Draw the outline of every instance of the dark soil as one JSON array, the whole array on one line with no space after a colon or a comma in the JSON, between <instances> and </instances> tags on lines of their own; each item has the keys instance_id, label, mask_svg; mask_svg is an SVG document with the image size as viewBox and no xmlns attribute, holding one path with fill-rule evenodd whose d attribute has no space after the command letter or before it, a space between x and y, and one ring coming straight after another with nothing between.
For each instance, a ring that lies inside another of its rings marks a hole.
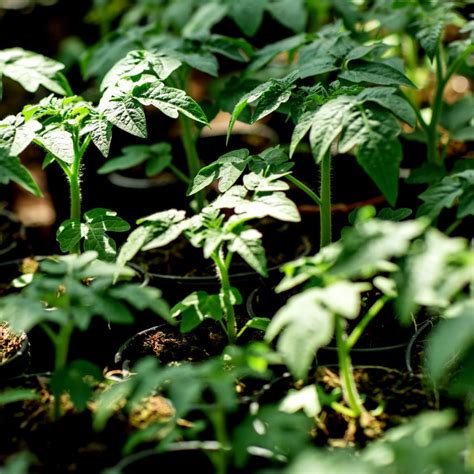
<instances>
[{"instance_id":1,"label":"dark soil","mask_svg":"<svg viewBox=\"0 0 474 474\"><path fill-rule=\"evenodd\" d=\"M21 349L26 338L26 336L24 333L18 334L13 333L6 323L0 323L0 364L5 363Z\"/></svg>"}]
</instances>

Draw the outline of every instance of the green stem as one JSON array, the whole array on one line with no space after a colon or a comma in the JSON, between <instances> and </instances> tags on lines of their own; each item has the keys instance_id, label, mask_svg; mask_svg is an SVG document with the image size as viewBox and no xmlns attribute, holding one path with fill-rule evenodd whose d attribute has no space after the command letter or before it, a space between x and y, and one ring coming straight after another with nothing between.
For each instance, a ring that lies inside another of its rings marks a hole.
<instances>
[{"instance_id":1,"label":"green stem","mask_svg":"<svg viewBox=\"0 0 474 474\"><path fill-rule=\"evenodd\" d=\"M427 133L428 147L428 159L430 163L442 165L442 158L438 152L437 146L438 144L438 127L443 105L443 99L444 91L448 82L450 79L464 62L468 56L474 52L474 46L468 47L462 54L457 57L449 67L444 75L443 70L443 53L440 45L435 57L436 65L437 86L432 108L432 116Z\"/></svg>"},{"instance_id":2,"label":"green stem","mask_svg":"<svg viewBox=\"0 0 474 474\"><path fill-rule=\"evenodd\" d=\"M180 115L180 120L182 128L182 138L186 156L189 175L191 182L200 170L200 162L196 147L196 142L192 131L191 120L187 117L183 115ZM204 206L204 196L202 190L196 194L196 198L198 207L198 213Z\"/></svg>"},{"instance_id":3,"label":"green stem","mask_svg":"<svg viewBox=\"0 0 474 474\"><path fill-rule=\"evenodd\" d=\"M190 178L184 174L181 170L171 163L168 165L171 170L176 176L179 179L186 184L189 185L191 182Z\"/></svg>"},{"instance_id":4,"label":"green stem","mask_svg":"<svg viewBox=\"0 0 474 474\"><path fill-rule=\"evenodd\" d=\"M355 417L359 417L363 411L363 407L358 393L353 375L350 356L349 353L350 350L347 344L346 337L343 327L343 321L341 316L335 314L336 330L336 337L338 353L338 358L344 397Z\"/></svg>"},{"instance_id":5,"label":"green stem","mask_svg":"<svg viewBox=\"0 0 474 474\"><path fill-rule=\"evenodd\" d=\"M306 194L319 206L321 206L321 200L317 194L313 191L306 185L298 179L293 176L293 175L290 174L285 176L285 178L297 187Z\"/></svg>"},{"instance_id":6,"label":"green stem","mask_svg":"<svg viewBox=\"0 0 474 474\"><path fill-rule=\"evenodd\" d=\"M450 235L461 225L462 221L462 219L458 219L455 221L446 229L445 234L449 236Z\"/></svg>"},{"instance_id":7,"label":"green stem","mask_svg":"<svg viewBox=\"0 0 474 474\"><path fill-rule=\"evenodd\" d=\"M421 114L421 113L418 107L406 93L401 90L400 91L401 95L411 107L413 110L420 125L426 134L428 134L429 127L428 125Z\"/></svg>"},{"instance_id":8,"label":"green stem","mask_svg":"<svg viewBox=\"0 0 474 474\"><path fill-rule=\"evenodd\" d=\"M221 284L222 298L224 305L225 317L227 328L227 334L230 344L235 344L237 337L237 331L234 308L232 304L231 286L229 278L228 269L224 260L216 250L212 256L213 260L217 267Z\"/></svg>"},{"instance_id":9,"label":"green stem","mask_svg":"<svg viewBox=\"0 0 474 474\"><path fill-rule=\"evenodd\" d=\"M225 418L225 412L221 407L217 407L217 409L212 409L208 411L208 415L213 426L215 437L220 445L220 450L211 457L216 469L216 474L226 474L227 472L230 444L227 432Z\"/></svg>"},{"instance_id":10,"label":"green stem","mask_svg":"<svg viewBox=\"0 0 474 474\"><path fill-rule=\"evenodd\" d=\"M59 332L56 336L56 340L55 342L56 346L55 351L55 371L62 369L66 366L68 356L70 340L74 328L74 324L72 320L71 320L61 327Z\"/></svg>"},{"instance_id":11,"label":"green stem","mask_svg":"<svg viewBox=\"0 0 474 474\"><path fill-rule=\"evenodd\" d=\"M320 207L320 244L321 248L330 244L332 239L331 192L331 156L329 150L321 161L321 176L320 199L321 204Z\"/></svg>"},{"instance_id":12,"label":"green stem","mask_svg":"<svg viewBox=\"0 0 474 474\"><path fill-rule=\"evenodd\" d=\"M368 325L379 313L386 303L391 297L384 295L373 304L361 320L357 325L352 331L346 342L347 349L350 351L354 346L357 342L365 330Z\"/></svg>"}]
</instances>

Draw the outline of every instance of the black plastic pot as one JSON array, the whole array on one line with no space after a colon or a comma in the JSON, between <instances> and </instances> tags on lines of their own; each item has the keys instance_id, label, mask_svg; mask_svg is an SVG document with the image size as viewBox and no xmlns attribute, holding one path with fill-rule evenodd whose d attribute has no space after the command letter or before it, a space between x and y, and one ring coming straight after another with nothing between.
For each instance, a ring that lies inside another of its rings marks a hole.
<instances>
[{"instance_id":1,"label":"black plastic pot","mask_svg":"<svg viewBox=\"0 0 474 474\"><path fill-rule=\"evenodd\" d=\"M170 173L164 173L154 178L138 177L128 176L117 171L107 175L103 183L104 188L98 197L100 206L114 210L121 217L129 222L134 222L139 218L150 214L172 208L182 208L187 205L185 185Z\"/></svg>"},{"instance_id":2,"label":"black plastic pot","mask_svg":"<svg viewBox=\"0 0 474 474\"><path fill-rule=\"evenodd\" d=\"M179 328L171 326L168 324L163 324L151 327L137 333L125 342L121 346L115 355L114 362L120 366L123 370L128 371L140 359L148 355L154 355L164 363L188 361L198 361L207 359L210 355L207 351L197 344L199 342L193 333L189 335L184 335L180 333ZM145 341L150 337L160 332L162 332L173 337L176 341L176 348L179 344L178 358L174 358L174 354L170 354L174 349L172 341L168 347L165 347L162 352L169 356L162 359L158 357L151 347L146 345ZM193 337L196 341L192 341Z\"/></svg>"},{"instance_id":3,"label":"black plastic pot","mask_svg":"<svg viewBox=\"0 0 474 474\"><path fill-rule=\"evenodd\" d=\"M414 349L418 347L426 342L426 336L433 327L434 325L434 321L430 319L421 324L411 338L406 348L405 355L405 363L407 368L410 373L414 373L415 371L413 367L415 360L416 354Z\"/></svg>"},{"instance_id":4,"label":"black plastic pot","mask_svg":"<svg viewBox=\"0 0 474 474\"><path fill-rule=\"evenodd\" d=\"M13 378L20 376L26 372L30 364L31 359L30 350L30 344L27 336L25 335L20 348L15 354L2 363L0 363L0 384L1 384L10 380Z\"/></svg>"}]
</instances>

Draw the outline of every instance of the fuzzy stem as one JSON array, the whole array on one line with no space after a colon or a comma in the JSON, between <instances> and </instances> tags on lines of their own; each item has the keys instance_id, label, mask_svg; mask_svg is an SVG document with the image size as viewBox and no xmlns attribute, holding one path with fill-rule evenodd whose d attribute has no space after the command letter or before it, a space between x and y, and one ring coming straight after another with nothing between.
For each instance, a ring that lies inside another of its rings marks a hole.
<instances>
[{"instance_id":1,"label":"fuzzy stem","mask_svg":"<svg viewBox=\"0 0 474 474\"><path fill-rule=\"evenodd\" d=\"M211 256L216 265L218 270L219 277L221 284L222 298L224 305L225 317L227 328L227 335L230 344L235 344L237 337L237 331L234 308L232 304L231 288L228 271L228 268L223 258L219 254L217 251Z\"/></svg>"},{"instance_id":2,"label":"fuzzy stem","mask_svg":"<svg viewBox=\"0 0 474 474\"><path fill-rule=\"evenodd\" d=\"M449 80L457 71L464 62L468 56L474 52L474 46L470 46L460 55L454 60L445 73L443 71L443 53L440 45L436 54L435 60L436 62L436 73L437 85L432 108L432 116L427 133L428 149L428 162L442 166L442 158L438 152L437 146L438 144L438 127L443 105L443 99L444 91Z\"/></svg>"},{"instance_id":3,"label":"fuzzy stem","mask_svg":"<svg viewBox=\"0 0 474 474\"><path fill-rule=\"evenodd\" d=\"M319 206L321 206L321 200L318 195L302 182L291 174L288 175L284 177L307 195Z\"/></svg>"},{"instance_id":4,"label":"fuzzy stem","mask_svg":"<svg viewBox=\"0 0 474 474\"><path fill-rule=\"evenodd\" d=\"M359 417L363 412L363 407L358 393L353 375L350 356L349 353L350 350L347 344L346 336L344 331L342 317L339 315L335 315L336 329L336 337L338 353L338 358L344 397L353 413L355 417Z\"/></svg>"},{"instance_id":5,"label":"fuzzy stem","mask_svg":"<svg viewBox=\"0 0 474 474\"><path fill-rule=\"evenodd\" d=\"M182 127L183 134L182 135L183 145L185 150L190 181L192 181L198 173L200 169L200 161L196 147L196 141L193 135L191 121L188 117L181 115L180 120ZM197 211L200 212L204 206L204 196L201 190L200 192L196 193L196 199L198 207Z\"/></svg>"},{"instance_id":6,"label":"fuzzy stem","mask_svg":"<svg viewBox=\"0 0 474 474\"><path fill-rule=\"evenodd\" d=\"M208 416L213 426L215 436L220 445L220 450L211 457L216 470L216 474L226 474L227 472L230 443L227 433L225 418L225 411L220 407L208 411Z\"/></svg>"},{"instance_id":7,"label":"fuzzy stem","mask_svg":"<svg viewBox=\"0 0 474 474\"><path fill-rule=\"evenodd\" d=\"M331 155L329 150L323 158L321 164L321 176L320 199L321 204L320 207L320 244L321 248L330 244L332 240L332 227L331 204Z\"/></svg>"}]
</instances>

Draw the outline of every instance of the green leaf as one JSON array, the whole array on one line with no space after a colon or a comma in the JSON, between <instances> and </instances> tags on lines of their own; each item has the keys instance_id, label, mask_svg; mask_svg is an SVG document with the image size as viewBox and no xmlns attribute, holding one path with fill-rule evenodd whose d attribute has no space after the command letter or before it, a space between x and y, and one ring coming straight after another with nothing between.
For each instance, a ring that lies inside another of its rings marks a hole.
<instances>
[{"instance_id":1,"label":"green leaf","mask_svg":"<svg viewBox=\"0 0 474 474\"><path fill-rule=\"evenodd\" d=\"M156 288L130 283L122 283L122 284L112 287L109 293L113 297L127 302L136 309L142 311L149 309L166 320L169 324L175 324L175 320L171 316L170 309L166 301L162 299L162 292Z\"/></svg>"},{"instance_id":2,"label":"green leaf","mask_svg":"<svg viewBox=\"0 0 474 474\"><path fill-rule=\"evenodd\" d=\"M108 157L112 136L112 123L107 120L105 116L101 115L97 115L89 122L83 130L82 133L90 133L91 139L94 144L104 157Z\"/></svg>"},{"instance_id":3,"label":"green leaf","mask_svg":"<svg viewBox=\"0 0 474 474\"><path fill-rule=\"evenodd\" d=\"M67 252L74 248L84 238L84 251L92 250L97 252L100 259L106 261L111 261L115 258L116 252L116 246L114 241L107 234L107 232L123 232L129 230L129 224L117 216L116 212L99 208L84 213L84 223L70 219L62 223L57 232L57 239L63 252Z\"/></svg>"},{"instance_id":4,"label":"green leaf","mask_svg":"<svg viewBox=\"0 0 474 474\"><path fill-rule=\"evenodd\" d=\"M292 135L289 152L290 158L292 157L298 145L303 138L308 132L312 125L313 117L314 113L312 110L301 115L297 124L296 125Z\"/></svg>"},{"instance_id":5,"label":"green leaf","mask_svg":"<svg viewBox=\"0 0 474 474\"><path fill-rule=\"evenodd\" d=\"M64 69L64 65L42 55L19 48L11 48L0 51L0 73L10 78L19 83L23 88L32 93L37 91L41 85L51 91L61 95L67 95L63 85L63 79L60 79L59 72Z\"/></svg>"},{"instance_id":6,"label":"green leaf","mask_svg":"<svg viewBox=\"0 0 474 474\"><path fill-rule=\"evenodd\" d=\"M189 332L194 329L206 319L222 320L223 313L219 297L219 295L210 295L203 291L198 291L192 293L185 298L171 309L171 313L174 318L181 316L181 321L180 328L181 332Z\"/></svg>"},{"instance_id":7,"label":"green leaf","mask_svg":"<svg viewBox=\"0 0 474 474\"><path fill-rule=\"evenodd\" d=\"M229 251L237 253L256 271L261 275L265 277L268 275L267 269L267 265L264 248L261 240L262 234L254 229L249 229L243 231L232 240L228 247Z\"/></svg>"},{"instance_id":8,"label":"green leaf","mask_svg":"<svg viewBox=\"0 0 474 474\"><path fill-rule=\"evenodd\" d=\"M262 218L266 216L270 216L276 219L288 222L299 222L301 219L296 205L282 192L273 192L272 194L255 196L252 201L244 200L239 203L234 207L237 214L243 214L251 218Z\"/></svg>"},{"instance_id":9,"label":"green leaf","mask_svg":"<svg viewBox=\"0 0 474 474\"><path fill-rule=\"evenodd\" d=\"M128 236L127 240L121 248L118 255L117 260L117 264L120 266L124 266L127 262L131 261L134 256L140 251L145 244L150 241L153 235L154 231L153 226L142 226L137 228L132 232Z\"/></svg>"},{"instance_id":10,"label":"green leaf","mask_svg":"<svg viewBox=\"0 0 474 474\"><path fill-rule=\"evenodd\" d=\"M144 105L151 105L157 108L166 115L172 118L178 118L180 112L181 113L200 123L208 124L207 118L199 105L189 96L182 90L164 86L162 83L146 83L142 85L135 87L133 91L135 97Z\"/></svg>"},{"instance_id":11,"label":"green leaf","mask_svg":"<svg viewBox=\"0 0 474 474\"><path fill-rule=\"evenodd\" d=\"M412 108L405 99L396 95L396 89L389 87L374 87L365 89L356 97L362 102L375 102L389 111L408 124L412 127L416 127L416 115Z\"/></svg>"},{"instance_id":12,"label":"green leaf","mask_svg":"<svg viewBox=\"0 0 474 474\"><path fill-rule=\"evenodd\" d=\"M8 156L0 147L0 184L7 184L11 181L15 182L31 193L39 197L43 194L34 179L28 170L21 163L17 157Z\"/></svg>"},{"instance_id":13,"label":"green leaf","mask_svg":"<svg viewBox=\"0 0 474 474\"><path fill-rule=\"evenodd\" d=\"M267 4L267 0L240 0L237 2L231 2L230 5L229 15L239 27L246 36L254 36L262 23L265 9Z\"/></svg>"},{"instance_id":14,"label":"green leaf","mask_svg":"<svg viewBox=\"0 0 474 474\"><path fill-rule=\"evenodd\" d=\"M150 240L143 246L143 250L148 250L164 246L176 239L181 233L189 227L191 223L189 219L185 221L185 211L180 211L173 209L169 209L171 210L159 212L141 219L137 221L139 224L144 223L152 228L153 232Z\"/></svg>"},{"instance_id":15,"label":"green leaf","mask_svg":"<svg viewBox=\"0 0 474 474\"><path fill-rule=\"evenodd\" d=\"M308 15L304 0L278 0L271 2L267 5L267 9L274 19L286 27L295 32L299 32L304 31Z\"/></svg>"},{"instance_id":16,"label":"green leaf","mask_svg":"<svg viewBox=\"0 0 474 474\"><path fill-rule=\"evenodd\" d=\"M310 289L290 298L285 306L276 312L266 332L265 339L270 341L280 334L277 344L278 351L283 357L288 367L296 379L305 378L318 349L330 343L334 333L334 318L329 311L322 307L318 300L321 289Z\"/></svg>"},{"instance_id":17,"label":"green leaf","mask_svg":"<svg viewBox=\"0 0 474 474\"><path fill-rule=\"evenodd\" d=\"M465 242L461 239L448 238L435 229L431 229L427 232L424 242L420 242L407 257L402 267L402 271L399 278L399 295L396 301L396 307L398 315L402 323L409 324L413 315L419 305L435 307L445 307L449 304L449 300L442 289L442 281L448 277L450 271L456 271L462 278L462 273L459 268L450 268L448 262L451 257L465 248Z\"/></svg>"},{"instance_id":18,"label":"green leaf","mask_svg":"<svg viewBox=\"0 0 474 474\"><path fill-rule=\"evenodd\" d=\"M426 224L420 221L410 221L398 223L373 219L355 224L343 237L341 242L342 248L329 272L334 275L345 278L354 278L375 274L383 263L391 258L403 255L407 252L412 240L418 236L424 231Z\"/></svg>"},{"instance_id":19,"label":"green leaf","mask_svg":"<svg viewBox=\"0 0 474 474\"><path fill-rule=\"evenodd\" d=\"M343 153L358 145L356 153L357 160L383 193L391 205L395 205L398 192L399 167L402 157L401 145L396 137L400 132L400 127L394 116L384 109L359 109L359 111L354 111L351 120L340 141L339 150Z\"/></svg>"},{"instance_id":20,"label":"green leaf","mask_svg":"<svg viewBox=\"0 0 474 474\"><path fill-rule=\"evenodd\" d=\"M100 86L101 92L109 87L114 86L122 79L139 77L145 74L154 74L158 79L162 81L169 77L170 74L180 67L181 63L178 59L157 52L142 50L136 50L128 53L126 57L117 62L109 71L104 78Z\"/></svg>"},{"instance_id":21,"label":"green leaf","mask_svg":"<svg viewBox=\"0 0 474 474\"><path fill-rule=\"evenodd\" d=\"M264 66L276 56L283 52L290 51L304 44L306 40L306 34L299 34L265 46L256 52L252 61L248 68L249 71L256 71L260 69Z\"/></svg>"},{"instance_id":22,"label":"green leaf","mask_svg":"<svg viewBox=\"0 0 474 474\"><path fill-rule=\"evenodd\" d=\"M411 209L407 208L392 209L387 207L380 210L377 215L378 219L386 220L395 222L399 222L404 220L412 214L413 212Z\"/></svg>"},{"instance_id":23,"label":"green leaf","mask_svg":"<svg viewBox=\"0 0 474 474\"><path fill-rule=\"evenodd\" d=\"M350 63L350 69L339 74L339 79L343 79L351 82L358 83L364 82L388 86L398 86L403 85L414 88L416 87L404 74L397 69L385 63L381 63L362 61L355 61Z\"/></svg>"},{"instance_id":24,"label":"green leaf","mask_svg":"<svg viewBox=\"0 0 474 474\"><path fill-rule=\"evenodd\" d=\"M323 56L315 57L309 61L304 62L299 65L298 71L298 75L300 79L304 79L310 77L317 76L329 72L334 71L340 69L335 63L337 58L327 55L329 56Z\"/></svg>"},{"instance_id":25,"label":"green leaf","mask_svg":"<svg viewBox=\"0 0 474 474\"><path fill-rule=\"evenodd\" d=\"M454 368L474 346L474 306L471 301L466 301L458 307L455 315L438 323L431 333L427 345L427 352L426 357L428 370L434 381L439 383L447 376L451 375Z\"/></svg>"},{"instance_id":26,"label":"green leaf","mask_svg":"<svg viewBox=\"0 0 474 474\"><path fill-rule=\"evenodd\" d=\"M192 17L188 21L181 34L186 38L190 38L208 36L213 26L220 22L226 15L228 11L228 7L227 5L214 2L209 2L199 7Z\"/></svg>"},{"instance_id":27,"label":"green leaf","mask_svg":"<svg viewBox=\"0 0 474 474\"><path fill-rule=\"evenodd\" d=\"M73 140L71 133L62 128L53 128L49 129L47 128L36 139L46 150L57 158L70 165L73 163L75 156Z\"/></svg>"},{"instance_id":28,"label":"green leaf","mask_svg":"<svg viewBox=\"0 0 474 474\"><path fill-rule=\"evenodd\" d=\"M417 216L428 216L432 219L436 218L444 208L451 208L456 202L459 197L460 199L457 217L462 218L474 212L474 208L470 199L472 195L474 186L474 170L465 170L465 171L448 176L444 178L439 182L432 185L418 197L424 202L418 210Z\"/></svg>"},{"instance_id":29,"label":"green leaf","mask_svg":"<svg viewBox=\"0 0 474 474\"><path fill-rule=\"evenodd\" d=\"M72 402L78 411L84 411L93 394L93 384L104 379L101 370L96 366L85 360L76 360L67 367L63 369L56 370L51 379L50 385L55 397L60 397L64 392L68 393Z\"/></svg>"},{"instance_id":30,"label":"green leaf","mask_svg":"<svg viewBox=\"0 0 474 474\"><path fill-rule=\"evenodd\" d=\"M227 153L221 156L213 163L205 167L201 168L188 189L188 195L192 195L200 191L210 185L216 180L218 180L218 188L220 192L225 192L232 187L244 171L251 158L247 149L239 149Z\"/></svg>"},{"instance_id":31,"label":"green leaf","mask_svg":"<svg viewBox=\"0 0 474 474\"><path fill-rule=\"evenodd\" d=\"M355 99L349 96L341 96L324 104L313 114L310 135L310 143L316 163L320 163L324 156L329 150L332 143L339 135L342 131L349 118L349 112L353 106Z\"/></svg>"},{"instance_id":32,"label":"green leaf","mask_svg":"<svg viewBox=\"0 0 474 474\"><path fill-rule=\"evenodd\" d=\"M321 405L319 399L317 390L315 385L309 385L299 390L291 389L281 402L279 407L280 411L287 413L295 413L301 410L310 418L314 418L321 412Z\"/></svg>"},{"instance_id":33,"label":"green leaf","mask_svg":"<svg viewBox=\"0 0 474 474\"><path fill-rule=\"evenodd\" d=\"M440 45L441 37L444 27L444 21L435 20L432 24L429 24L422 28L418 30L415 37L419 40L421 45L426 52L432 62Z\"/></svg>"},{"instance_id":34,"label":"green leaf","mask_svg":"<svg viewBox=\"0 0 474 474\"><path fill-rule=\"evenodd\" d=\"M297 73L292 73L281 79L273 79L258 86L241 98L234 108L228 128L227 137L228 142L233 128L236 121L245 108L250 104L257 102L255 110L251 120L252 123L262 118L278 108L282 103L287 102L291 95L291 90L295 87L293 84L297 78Z\"/></svg>"}]
</instances>

